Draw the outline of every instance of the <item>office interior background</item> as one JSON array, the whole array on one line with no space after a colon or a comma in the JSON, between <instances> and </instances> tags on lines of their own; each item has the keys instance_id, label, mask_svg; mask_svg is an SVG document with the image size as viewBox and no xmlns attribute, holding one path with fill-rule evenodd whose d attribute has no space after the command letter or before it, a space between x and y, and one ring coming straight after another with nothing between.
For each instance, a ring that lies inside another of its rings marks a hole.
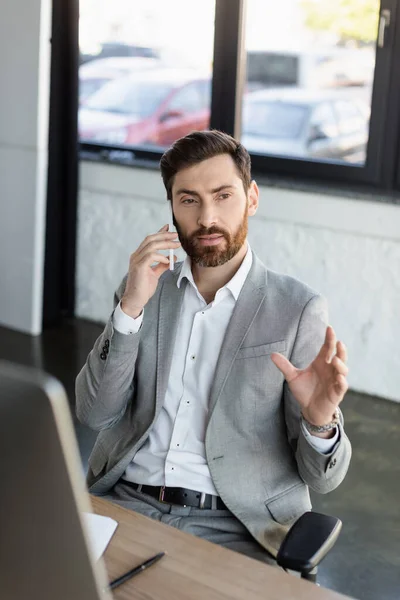
<instances>
[{"instance_id":1,"label":"office interior background","mask_svg":"<svg viewBox=\"0 0 400 600\"><path fill-rule=\"evenodd\" d=\"M249 242L267 267L299 278L328 297L331 323L348 348L350 390L343 404L346 428L353 445L353 461L345 482L329 496L313 495L314 509L342 518L344 532L320 569L320 584L362 600L397 600L400 596L400 463L397 451L400 431L400 69L400 1L396 0L220 0L80 0L2 0L0 30L0 357L44 369L62 380L74 407L74 379L112 309L113 293L127 269L129 256L145 237L169 221L168 205L157 165L163 150L193 129L219 128L240 138L252 154L253 174L261 189L260 208L249 224ZM96 435L76 423L83 468Z\"/></svg>"}]
</instances>

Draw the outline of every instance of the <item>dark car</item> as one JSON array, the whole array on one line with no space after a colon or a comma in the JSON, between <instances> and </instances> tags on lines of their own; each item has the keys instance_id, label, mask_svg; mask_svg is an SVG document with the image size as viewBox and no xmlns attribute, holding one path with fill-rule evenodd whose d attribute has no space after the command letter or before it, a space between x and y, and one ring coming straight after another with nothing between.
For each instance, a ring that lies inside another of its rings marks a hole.
<instances>
[{"instance_id":1,"label":"dark car","mask_svg":"<svg viewBox=\"0 0 400 600\"><path fill-rule=\"evenodd\" d=\"M347 94L294 88L287 89L268 89L254 92L245 96L242 129L242 143L252 152L290 157L326 159L356 163L365 163L369 130L369 110L366 103Z\"/></svg>"}]
</instances>

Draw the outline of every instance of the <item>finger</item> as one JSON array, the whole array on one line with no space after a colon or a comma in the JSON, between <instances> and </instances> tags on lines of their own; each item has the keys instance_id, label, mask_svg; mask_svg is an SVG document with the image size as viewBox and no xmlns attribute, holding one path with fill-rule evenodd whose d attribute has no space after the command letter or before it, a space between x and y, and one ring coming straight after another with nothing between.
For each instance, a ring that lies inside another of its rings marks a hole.
<instances>
[{"instance_id":1,"label":"finger","mask_svg":"<svg viewBox=\"0 0 400 600\"><path fill-rule=\"evenodd\" d=\"M346 362L348 358L347 349L344 343L340 341L338 341L336 345L336 355L341 361Z\"/></svg>"},{"instance_id":2,"label":"finger","mask_svg":"<svg viewBox=\"0 0 400 600\"><path fill-rule=\"evenodd\" d=\"M335 353L336 345L336 335L332 327L328 325L326 332L325 341L323 347L321 348L321 352L325 362L330 363Z\"/></svg>"},{"instance_id":3,"label":"finger","mask_svg":"<svg viewBox=\"0 0 400 600\"><path fill-rule=\"evenodd\" d=\"M284 376L287 382L291 381L297 376L298 370L290 362L286 357L279 353L271 353L271 359Z\"/></svg>"},{"instance_id":4,"label":"finger","mask_svg":"<svg viewBox=\"0 0 400 600\"><path fill-rule=\"evenodd\" d=\"M169 263L168 265L160 263L158 263L158 264L151 267L154 273L158 278L165 272L169 269Z\"/></svg>"},{"instance_id":5,"label":"finger","mask_svg":"<svg viewBox=\"0 0 400 600\"><path fill-rule=\"evenodd\" d=\"M343 375L339 374L338 374L335 379L334 388L336 395L340 398L340 402L343 398L348 389L348 383L346 379Z\"/></svg>"},{"instance_id":6,"label":"finger","mask_svg":"<svg viewBox=\"0 0 400 600\"><path fill-rule=\"evenodd\" d=\"M169 266L169 258L168 259L168 265L160 263L151 267L154 272L158 277L167 270L168 270ZM174 254L174 264L178 259Z\"/></svg>"},{"instance_id":7,"label":"finger","mask_svg":"<svg viewBox=\"0 0 400 600\"><path fill-rule=\"evenodd\" d=\"M167 224L163 226L159 231L160 232L164 231L168 231L169 227L169 224Z\"/></svg>"},{"instance_id":8,"label":"finger","mask_svg":"<svg viewBox=\"0 0 400 600\"><path fill-rule=\"evenodd\" d=\"M154 241L166 239L168 240L173 239L178 237L178 236L177 232L170 232L166 230L163 229L163 230L156 233L150 234L145 237L142 241L138 249L145 246Z\"/></svg>"},{"instance_id":9,"label":"finger","mask_svg":"<svg viewBox=\"0 0 400 600\"><path fill-rule=\"evenodd\" d=\"M336 369L337 373L346 376L348 375L349 370L345 363L336 355L331 361L331 365Z\"/></svg>"},{"instance_id":10,"label":"finger","mask_svg":"<svg viewBox=\"0 0 400 600\"><path fill-rule=\"evenodd\" d=\"M161 263L170 265L169 264L169 258L162 254L155 252L147 254L143 257L141 261L139 261L141 265L147 264L150 266L154 264L155 263Z\"/></svg>"},{"instance_id":11,"label":"finger","mask_svg":"<svg viewBox=\"0 0 400 600\"><path fill-rule=\"evenodd\" d=\"M139 259L149 253L160 250L176 249L181 246L180 242L169 239L170 240L164 240L154 241L149 244L139 252L137 254L138 259Z\"/></svg>"},{"instance_id":12,"label":"finger","mask_svg":"<svg viewBox=\"0 0 400 600\"><path fill-rule=\"evenodd\" d=\"M158 243L170 243L178 237L178 234L175 232L167 232L165 231L161 233L152 234L146 237L139 246L133 255L137 256L143 253L147 249L151 248L151 244ZM164 247L167 249L167 246ZM162 247L158 248L161 249Z\"/></svg>"}]
</instances>

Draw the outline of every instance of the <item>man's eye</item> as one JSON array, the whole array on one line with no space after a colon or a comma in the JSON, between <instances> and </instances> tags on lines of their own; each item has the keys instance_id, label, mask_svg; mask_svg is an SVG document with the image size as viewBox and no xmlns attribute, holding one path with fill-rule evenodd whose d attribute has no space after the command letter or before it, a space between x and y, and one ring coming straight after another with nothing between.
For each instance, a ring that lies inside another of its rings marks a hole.
<instances>
[{"instance_id":1,"label":"man's eye","mask_svg":"<svg viewBox=\"0 0 400 600\"><path fill-rule=\"evenodd\" d=\"M182 200L182 203L186 203L189 204L194 202L194 199L192 198L186 198Z\"/></svg>"},{"instance_id":2,"label":"man's eye","mask_svg":"<svg viewBox=\"0 0 400 600\"><path fill-rule=\"evenodd\" d=\"M225 194L221 194L219 197L219 198L224 200L229 198L230 196L231 195L227 193Z\"/></svg>"}]
</instances>

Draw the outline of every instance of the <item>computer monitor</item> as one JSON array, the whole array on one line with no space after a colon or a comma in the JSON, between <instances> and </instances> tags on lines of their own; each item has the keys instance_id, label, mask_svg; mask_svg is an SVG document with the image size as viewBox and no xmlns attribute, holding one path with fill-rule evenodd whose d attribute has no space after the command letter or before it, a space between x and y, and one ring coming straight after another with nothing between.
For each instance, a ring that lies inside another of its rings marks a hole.
<instances>
[{"instance_id":1,"label":"computer monitor","mask_svg":"<svg viewBox=\"0 0 400 600\"><path fill-rule=\"evenodd\" d=\"M101 560L96 562L91 549L83 521L83 512L91 510L66 395L62 386L56 379L36 370L0 361L0 595L2 600L111 600L105 570Z\"/></svg>"}]
</instances>

